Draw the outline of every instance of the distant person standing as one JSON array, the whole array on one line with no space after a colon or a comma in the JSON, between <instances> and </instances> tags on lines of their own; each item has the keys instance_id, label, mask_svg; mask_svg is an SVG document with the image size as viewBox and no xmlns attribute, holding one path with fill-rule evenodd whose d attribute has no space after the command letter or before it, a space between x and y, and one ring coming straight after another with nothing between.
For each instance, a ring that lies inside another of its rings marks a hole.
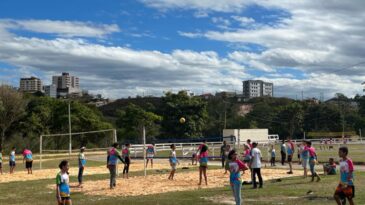
<instances>
[{"instance_id":1,"label":"distant person standing","mask_svg":"<svg viewBox=\"0 0 365 205\"><path fill-rule=\"evenodd\" d=\"M340 163L340 183L337 187L335 192L334 197L338 205L345 204L341 202L341 198L347 198L350 204L350 205L354 205L353 199L355 196L355 189L353 181L353 177L354 167L353 163L351 159L347 157L348 153L348 148L346 147L340 147L338 153L341 158Z\"/></svg>"},{"instance_id":2,"label":"distant person standing","mask_svg":"<svg viewBox=\"0 0 365 205\"><path fill-rule=\"evenodd\" d=\"M82 187L83 179L83 175L86 163L86 158L84 152L86 148L81 146L80 151L78 158L79 171L78 174L78 180L79 184L78 187Z\"/></svg>"},{"instance_id":3,"label":"distant person standing","mask_svg":"<svg viewBox=\"0 0 365 205\"><path fill-rule=\"evenodd\" d=\"M25 161L26 166L25 166L27 170L28 174L32 174L32 167L33 161L32 154L31 150L25 148L23 151L23 165Z\"/></svg>"},{"instance_id":4,"label":"distant person standing","mask_svg":"<svg viewBox=\"0 0 365 205\"><path fill-rule=\"evenodd\" d=\"M316 173L315 168L315 166L317 162L317 155L314 147L312 147L312 143L310 141L306 141L306 148L305 146L304 150L308 151L309 155L309 164L312 177L312 179L311 181L313 182L315 177L317 177L317 181L318 183L321 179L320 176Z\"/></svg>"},{"instance_id":5,"label":"distant person standing","mask_svg":"<svg viewBox=\"0 0 365 205\"><path fill-rule=\"evenodd\" d=\"M15 170L16 165L16 161L15 154L16 148L14 147L13 146L9 156L9 160L10 174L13 174Z\"/></svg>"},{"instance_id":6,"label":"distant person standing","mask_svg":"<svg viewBox=\"0 0 365 205\"><path fill-rule=\"evenodd\" d=\"M229 164L230 160L229 160L228 156L231 150L232 150L230 145L227 145L225 151L224 156L225 154L225 170L224 174L228 173L226 172L229 171Z\"/></svg>"},{"instance_id":7,"label":"distant person standing","mask_svg":"<svg viewBox=\"0 0 365 205\"><path fill-rule=\"evenodd\" d=\"M252 160L251 159L252 176L253 188L255 189L257 188L256 175L258 176L259 182L259 188L263 188L263 180L261 174L261 165L262 157L261 152L257 147L258 144L259 143L255 142L252 144L253 148L251 152Z\"/></svg>"},{"instance_id":8,"label":"distant person standing","mask_svg":"<svg viewBox=\"0 0 365 205\"><path fill-rule=\"evenodd\" d=\"M199 160L199 184L197 185L201 185L202 181L202 177L204 176L205 184L208 185L207 175L206 172L208 168L208 147L207 145L203 145L200 150L200 152L198 156Z\"/></svg>"},{"instance_id":9,"label":"distant person standing","mask_svg":"<svg viewBox=\"0 0 365 205\"><path fill-rule=\"evenodd\" d=\"M253 146L250 139L247 139L246 144L247 142L247 144L250 148L251 151L253 148Z\"/></svg>"},{"instance_id":10,"label":"distant person standing","mask_svg":"<svg viewBox=\"0 0 365 205\"><path fill-rule=\"evenodd\" d=\"M179 162L176 156L176 146L173 144L171 144L170 147L171 149L169 157L170 167L171 165L171 170L170 174L168 178L169 180L173 180L174 178L175 173L177 168L176 168L179 163Z\"/></svg>"},{"instance_id":11,"label":"distant person standing","mask_svg":"<svg viewBox=\"0 0 365 205\"><path fill-rule=\"evenodd\" d=\"M155 148L155 144L152 144L148 146L146 152L147 159L146 166L147 168L148 166L149 160L151 164L151 168L153 168L153 159L156 153Z\"/></svg>"},{"instance_id":12,"label":"distant person standing","mask_svg":"<svg viewBox=\"0 0 365 205\"><path fill-rule=\"evenodd\" d=\"M281 146L281 153L280 151L281 155L281 164L283 165L285 164L286 156L287 149L286 147L285 140L283 140Z\"/></svg>"},{"instance_id":13,"label":"distant person standing","mask_svg":"<svg viewBox=\"0 0 365 205\"><path fill-rule=\"evenodd\" d=\"M276 155L276 151L275 150L274 145L271 145L270 151L271 155L271 161L270 159L271 166L275 166Z\"/></svg>"},{"instance_id":14,"label":"distant person standing","mask_svg":"<svg viewBox=\"0 0 365 205\"><path fill-rule=\"evenodd\" d=\"M307 171L309 170L307 170L309 162L309 153L308 149L305 149L305 148L307 145L305 140L304 139L300 148L301 162L301 164L303 168L304 172L303 176L305 177L303 178L307 178L307 173L308 173Z\"/></svg>"},{"instance_id":15,"label":"distant person standing","mask_svg":"<svg viewBox=\"0 0 365 205\"><path fill-rule=\"evenodd\" d=\"M292 169L292 161L295 151L295 146L293 142L292 143L291 139L288 140L287 149L287 157L288 155L287 159L289 166L289 172L286 173L288 174L293 174Z\"/></svg>"},{"instance_id":16,"label":"distant person standing","mask_svg":"<svg viewBox=\"0 0 365 205\"><path fill-rule=\"evenodd\" d=\"M220 154L222 166L223 169L225 167L226 153L226 149L227 145L226 141L223 141L223 144L220 149Z\"/></svg>"},{"instance_id":17,"label":"distant person standing","mask_svg":"<svg viewBox=\"0 0 365 205\"><path fill-rule=\"evenodd\" d=\"M122 158L119 151L118 150L119 145L118 143L114 143L107 153L107 168L109 169L110 175L110 189L114 189L116 186L116 172L118 158L122 163L126 164L125 163L123 158L122 160Z\"/></svg>"},{"instance_id":18,"label":"distant person standing","mask_svg":"<svg viewBox=\"0 0 365 205\"><path fill-rule=\"evenodd\" d=\"M125 163L124 164L123 174L123 178L127 178L128 180L129 176L129 169L131 161L130 154L130 146L132 146L128 143L124 145L126 146L125 147L122 152L122 155Z\"/></svg>"}]
</instances>

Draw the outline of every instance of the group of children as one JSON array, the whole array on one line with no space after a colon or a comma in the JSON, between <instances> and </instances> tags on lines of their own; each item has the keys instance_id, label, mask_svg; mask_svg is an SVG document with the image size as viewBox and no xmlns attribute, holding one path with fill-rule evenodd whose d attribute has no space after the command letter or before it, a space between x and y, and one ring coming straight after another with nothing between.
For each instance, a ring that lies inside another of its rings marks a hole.
<instances>
[{"instance_id":1,"label":"group of children","mask_svg":"<svg viewBox=\"0 0 365 205\"><path fill-rule=\"evenodd\" d=\"M244 146L243 161L240 160L239 153L224 142L221 148L222 165L229 173L229 179L232 191L237 205L241 205L241 199L242 179L241 174L250 168L253 187L254 188L263 188L263 182L261 174L261 163L262 157L260 149L257 147L258 143L251 143L249 139ZM348 157L348 147L339 147L340 167L340 182L336 189L334 196L337 204L343 204L343 200L347 199L351 205L355 204L353 201L355 190L353 180L353 175L354 167L352 161ZM125 165L122 176L128 178L130 160L130 144L126 144L124 148L120 154L118 143L115 143L108 151L107 164L110 174L110 188L114 189L116 185L116 167L118 159ZM62 161L59 166L60 171L57 175L56 180L57 187L56 188L57 200L59 204L71 204L69 180L68 175L69 165L67 161ZM303 141L300 147L301 162L306 174L307 165L309 166L312 176L312 182L316 176L318 182L320 179L314 168L317 161L317 156L315 150L310 141ZM196 157L199 162L199 186L204 178L206 186L208 184L206 171L208 167L208 147L205 140L198 148ZM176 147L173 143L170 147L169 161L171 170L168 179L173 181L179 161L176 155ZM83 152L86 148L82 147L79 156L79 187L82 183L82 174L86 163L86 159ZM153 164L153 158L155 154L154 146L150 145L146 151L147 160L146 167L149 160L152 168ZM332 174L337 170L333 159L331 159L329 164L325 164L324 167L328 174ZM259 178L259 186L257 187L256 176ZM292 152L294 153L294 144Z\"/></svg>"},{"instance_id":2,"label":"group of children","mask_svg":"<svg viewBox=\"0 0 365 205\"><path fill-rule=\"evenodd\" d=\"M23 165L25 162L25 167L27 170L28 174L32 174L32 170L33 160L32 152L28 149L24 148L22 153L23 157ZM16 147L12 147L12 148L9 155L9 173L12 174L15 172L16 162ZM3 174L3 169L2 171L3 163L3 158L2 149L0 146L0 174Z\"/></svg>"}]
</instances>

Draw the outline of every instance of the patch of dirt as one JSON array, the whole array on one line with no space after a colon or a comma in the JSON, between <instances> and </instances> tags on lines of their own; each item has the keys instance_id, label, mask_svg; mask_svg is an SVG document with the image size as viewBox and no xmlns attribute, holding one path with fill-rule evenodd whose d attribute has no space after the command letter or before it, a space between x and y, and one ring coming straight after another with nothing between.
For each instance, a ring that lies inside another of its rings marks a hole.
<instances>
[{"instance_id":1,"label":"patch of dirt","mask_svg":"<svg viewBox=\"0 0 365 205\"><path fill-rule=\"evenodd\" d=\"M127 179L118 178L116 188L112 190L109 189L109 180L86 181L84 184L82 189L72 189L72 192L82 192L87 195L108 196L114 197L119 196L131 196L150 195L169 192L193 190L222 187L229 185L229 174L224 175L222 170L207 170L208 180L208 186L202 185L198 186L199 173L195 171L179 173L178 169L173 181L167 179L168 177L168 173L164 174L160 174L148 175L147 177L141 176L131 177ZM262 169L262 176L265 181L278 178L288 177L286 170L270 169ZM250 180L250 173L248 171L243 177L244 180ZM298 176L302 174L301 171L295 171L293 175L289 176ZM48 187L53 189L55 185L49 185Z\"/></svg>"}]
</instances>

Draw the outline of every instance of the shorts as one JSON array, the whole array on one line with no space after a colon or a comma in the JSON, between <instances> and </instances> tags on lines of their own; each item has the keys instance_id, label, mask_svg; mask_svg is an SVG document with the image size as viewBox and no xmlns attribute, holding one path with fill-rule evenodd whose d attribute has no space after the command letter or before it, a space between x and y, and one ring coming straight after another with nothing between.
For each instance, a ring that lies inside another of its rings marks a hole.
<instances>
[{"instance_id":1,"label":"shorts","mask_svg":"<svg viewBox=\"0 0 365 205\"><path fill-rule=\"evenodd\" d=\"M31 168L32 168L33 161L26 161L26 169Z\"/></svg>"},{"instance_id":2,"label":"shorts","mask_svg":"<svg viewBox=\"0 0 365 205\"><path fill-rule=\"evenodd\" d=\"M292 162L292 155L288 155L287 160L288 162Z\"/></svg>"},{"instance_id":3,"label":"shorts","mask_svg":"<svg viewBox=\"0 0 365 205\"><path fill-rule=\"evenodd\" d=\"M170 163L171 168L174 172L176 169L176 163Z\"/></svg>"},{"instance_id":4,"label":"shorts","mask_svg":"<svg viewBox=\"0 0 365 205\"><path fill-rule=\"evenodd\" d=\"M308 159L302 159L302 160L301 164L303 168L307 168L308 166Z\"/></svg>"},{"instance_id":5,"label":"shorts","mask_svg":"<svg viewBox=\"0 0 365 205\"><path fill-rule=\"evenodd\" d=\"M153 159L154 158L154 154L147 154L147 159Z\"/></svg>"},{"instance_id":6,"label":"shorts","mask_svg":"<svg viewBox=\"0 0 365 205\"><path fill-rule=\"evenodd\" d=\"M9 161L9 166L11 167L15 167L16 165L15 161Z\"/></svg>"},{"instance_id":7,"label":"shorts","mask_svg":"<svg viewBox=\"0 0 365 205\"><path fill-rule=\"evenodd\" d=\"M200 162L200 167L208 167L208 163L206 162Z\"/></svg>"},{"instance_id":8,"label":"shorts","mask_svg":"<svg viewBox=\"0 0 365 205\"><path fill-rule=\"evenodd\" d=\"M347 185L346 187L342 187L342 184L339 184L336 189L335 194L336 195L342 196L347 198L351 199L355 197L355 187L352 185Z\"/></svg>"},{"instance_id":9,"label":"shorts","mask_svg":"<svg viewBox=\"0 0 365 205\"><path fill-rule=\"evenodd\" d=\"M0 170L2 167L2 163L0 161Z\"/></svg>"}]
</instances>

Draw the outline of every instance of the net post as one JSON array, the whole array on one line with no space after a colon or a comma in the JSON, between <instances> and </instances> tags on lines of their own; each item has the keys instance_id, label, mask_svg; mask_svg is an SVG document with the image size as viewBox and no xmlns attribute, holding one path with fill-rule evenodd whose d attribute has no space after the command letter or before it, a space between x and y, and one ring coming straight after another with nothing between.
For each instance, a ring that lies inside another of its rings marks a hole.
<instances>
[{"instance_id":1,"label":"net post","mask_svg":"<svg viewBox=\"0 0 365 205\"><path fill-rule=\"evenodd\" d=\"M41 134L40 137L40 151L39 156L40 160L39 169L42 169L42 143L43 139L42 141L43 136Z\"/></svg>"},{"instance_id":2,"label":"net post","mask_svg":"<svg viewBox=\"0 0 365 205\"><path fill-rule=\"evenodd\" d=\"M144 167L144 175L146 178L147 173L146 172L146 135L145 126L143 126L143 151Z\"/></svg>"}]
</instances>

